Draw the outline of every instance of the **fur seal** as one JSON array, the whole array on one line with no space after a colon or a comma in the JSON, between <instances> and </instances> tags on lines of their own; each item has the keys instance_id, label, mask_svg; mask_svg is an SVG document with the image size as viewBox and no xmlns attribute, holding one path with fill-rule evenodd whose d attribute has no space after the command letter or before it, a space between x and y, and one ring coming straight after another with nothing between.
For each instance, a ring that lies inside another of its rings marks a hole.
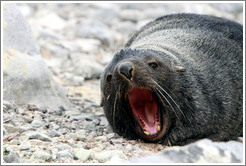
<instances>
[{"instance_id":1,"label":"fur seal","mask_svg":"<svg viewBox=\"0 0 246 166\"><path fill-rule=\"evenodd\" d=\"M113 131L129 139L141 139L152 142L156 142L171 146L174 145L183 145L202 138L207 138L217 141L223 141L234 140L243 135L243 29L242 25L226 19L206 15L188 14L173 14L158 18L142 27L139 31L135 33L125 45L123 49L119 50L105 69L101 77L101 83L102 104L105 114Z\"/></svg>"}]
</instances>

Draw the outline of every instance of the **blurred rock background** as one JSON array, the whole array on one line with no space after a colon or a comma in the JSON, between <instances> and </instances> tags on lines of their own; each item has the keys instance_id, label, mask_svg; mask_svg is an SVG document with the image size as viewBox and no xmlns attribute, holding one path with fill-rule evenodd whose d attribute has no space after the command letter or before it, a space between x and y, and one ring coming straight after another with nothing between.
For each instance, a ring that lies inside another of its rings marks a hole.
<instances>
[{"instance_id":1,"label":"blurred rock background","mask_svg":"<svg viewBox=\"0 0 246 166\"><path fill-rule=\"evenodd\" d=\"M3 120L4 144L3 149L5 162L48 162L57 163L66 162L106 163L141 162L145 163L160 162L242 162L242 142L231 141L227 143L221 143L224 149L208 140L202 140L196 144L189 145L183 148L179 147L166 148L162 145L145 143L140 141L133 141L125 140L111 131L100 107L100 95L99 78L105 66L111 59L116 51L122 47L134 32L150 21L160 16L173 13L191 13L206 14L230 19L243 24L243 5L239 3L97 3L29 3L7 4L3 5L4 18L2 22L4 26L3 41L3 96L4 100L3 107ZM214 149L216 149L214 155L209 154ZM184 156L179 158L180 154Z\"/></svg>"}]
</instances>

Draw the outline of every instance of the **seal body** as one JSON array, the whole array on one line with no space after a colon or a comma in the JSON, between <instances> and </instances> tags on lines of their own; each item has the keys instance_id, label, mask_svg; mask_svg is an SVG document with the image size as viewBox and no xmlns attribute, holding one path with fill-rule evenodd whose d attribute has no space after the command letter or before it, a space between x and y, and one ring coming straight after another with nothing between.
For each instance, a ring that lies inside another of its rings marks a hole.
<instances>
[{"instance_id":1,"label":"seal body","mask_svg":"<svg viewBox=\"0 0 246 166\"><path fill-rule=\"evenodd\" d=\"M157 142L167 145L183 145L202 138L209 138L215 141L223 141L234 140L243 135L243 28L240 24L221 18L203 15L189 14L174 14L161 17L149 23L136 32L126 44L124 48L118 51L114 56L112 60L107 66L101 78L101 83L102 105L106 116L114 132L129 139L142 139L146 141Z\"/></svg>"}]
</instances>

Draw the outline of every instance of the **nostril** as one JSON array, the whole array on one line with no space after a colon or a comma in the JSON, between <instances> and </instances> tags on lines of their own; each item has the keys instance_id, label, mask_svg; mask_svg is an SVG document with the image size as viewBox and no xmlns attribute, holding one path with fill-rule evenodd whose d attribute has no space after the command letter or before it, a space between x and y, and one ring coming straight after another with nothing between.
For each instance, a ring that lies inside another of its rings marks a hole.
<instances>
[{"instance_id":1,"label":"nostril","mask_svg":"<svg viewBox=\"0 0 246 166\"><path fill-rule=\"evenodd\" d=\"M132 75L133 66L132 65L130 62L125 62L121 63L118 67L118 71L119 69L120 74L124 75L127 79L131 79Z\"/></svg>"}]
</instances>

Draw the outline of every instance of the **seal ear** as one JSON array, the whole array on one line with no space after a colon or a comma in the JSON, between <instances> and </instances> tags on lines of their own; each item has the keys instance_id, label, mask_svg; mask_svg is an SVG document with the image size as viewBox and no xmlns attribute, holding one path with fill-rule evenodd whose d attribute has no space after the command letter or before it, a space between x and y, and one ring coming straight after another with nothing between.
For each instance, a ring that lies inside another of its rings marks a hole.
<instances>
[{"instance_id":1,"label":"seal ear","mask_svg":"<svg viewBox=\"0 0 246 166\"><path fill-rule=\"evenodd\" d=\"M184 67L180 66L174 66L174 69L178 72L185 72L186 70Z\"/></svg>"}]
</instances>

